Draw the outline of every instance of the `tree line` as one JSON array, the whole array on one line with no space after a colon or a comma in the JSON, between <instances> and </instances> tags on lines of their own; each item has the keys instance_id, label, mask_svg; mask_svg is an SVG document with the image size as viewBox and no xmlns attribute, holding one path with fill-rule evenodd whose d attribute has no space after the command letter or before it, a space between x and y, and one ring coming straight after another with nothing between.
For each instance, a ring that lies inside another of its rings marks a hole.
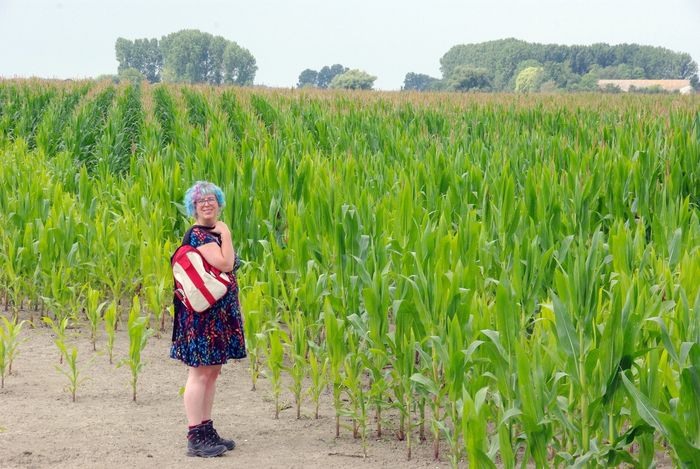
<instances>
[{"instance_id":1,"label":"tree line","mask_svg":"<svg viewBox=\"0 0 700 469\"><path fill-rule=\"evenodd\" d=\"M632 44L610 45L601 42L590 46L529 43L525 41L511 38L480 43L454 46L440 59L442 78L411 72L406 75L403 90L442 90L463 91L470 90L493 91L585 91L598 89L597 80L602 79L688 79L696 89L700 89L698 81L698 66L687 53L678 53L665 48Z\"/></svg>"},{"instance_id":2,"label":"tree line","mask_svg":"<svg viewBox=\"0 0 700 469\"><path fill-rule=\"evenodd\" d=\"M455 45L440 58L442 78L436 78L423 73L408 72L404 78L403 90L432 91L597 91L599 79L688 79L696 90L700 90L698 67L689 54L676 52L665 48L632 44L611 45L599 43L586 46L530 43L511 38L473 44ZM235 42L197 30L183 30L158 38L130 40L118 37L115 45L119 79L139 80L145 79L152 83L159 82L249 85L253 84L257 68L255 56ZM377 77L359 69L350 69L340 64L325 65L319 70L307 68L300 73L296 86L320 88L371 89Z\"/></svg>"},{"instance_id":3,"label":"tree line","mask_svg":"<svg viewBox=\"0 0 700 469\"><path fill-rule=\"evenodd\" d=\"M118 38L115 45L116 56L118 63L118 77L129 79L145 79L152 83L164 82L179 83L204 83L214 85L230 84L241 85L252 85L257 69L256 60L250 52L235 42L197 30L183 30L158 38L129 40L124 38Z\"/></svg>"}]
</instances>

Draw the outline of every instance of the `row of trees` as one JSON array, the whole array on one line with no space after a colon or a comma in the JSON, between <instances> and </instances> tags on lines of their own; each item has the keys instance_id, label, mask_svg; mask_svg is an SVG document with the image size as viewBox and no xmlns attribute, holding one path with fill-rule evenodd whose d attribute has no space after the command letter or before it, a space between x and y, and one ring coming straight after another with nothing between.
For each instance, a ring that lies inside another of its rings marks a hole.
<instances>
[{"instance_id":1,"label":"row of trees","mask_svg":"<svg viewBox=\"0 0 700 469\"><path fill-rule=\"evenodd\" d=\"M311 69L306 69L301 72L298 79L297 88L303 88L310 87L321 88L364 89L368 90L372 88L377 77L357 69L350 69L340 64L336 64L329 66L325 66L318 71Z\"/></svg>"},{"instance_id":2,"label":"row of trees","mask_svg":"<svg viewBox=\"0 0 700 469\"><path fill-rule=\"evenodd\" d=\"M422 74L410 73L405 76L404 90L483 90L504 91L523 90L532 91L543 90L552 91L558 89L572 91L596 90L598 79L689 79L696 89L700 88L698 80L698 66L687 53L679 53L663 48L634 44L610 45L602 43L585 46L573 46L531 43L511 38L474 44L458 45L451 48L440 60L443 78L439 79Z\"/></svg>"},{"instance_id":3,"label":"row of trees","mask_svg":"<svg viewBox=\"0 0 700 469\"><path fill-rule=\"evenodd\" d=\"M440 59L442 78L410 72L405 77L403 89L425 91L466 91L470 90L489 91L579 91L598 90L598 79L689 79L694 87L699 90L698 66L687 53L679 53L663 48L634 44L610 45L601 43L588 46L572 46L530 43L512 38L481 43L454 46ZM248 50L225 38L196 30L181 30L158 39L148 38L132 40L118 37L115 46L120 80L145 80L154 83L160 82L252 85L257 69L255 58ZM357 69L351 70L341 64L334 64L317 70L304 69L299 76L297 87L364 89L372 89L376 77Z\"/></svg>"},{"instance_id":4,"label":"row of trees","mask_svg":"<svg viewBox=\"0 0 700 469\"><path fill-rule=\"evenodd\" d=\"M235 42L197 30L182 30L156 39L142 39L130 40L123 38L118 38L115 45L119 76L128 79L141 77L152 83L162 82L189 83L252 85L257 69L255 58L248 50L240 46Z\"/></svg>"}]
</instances>

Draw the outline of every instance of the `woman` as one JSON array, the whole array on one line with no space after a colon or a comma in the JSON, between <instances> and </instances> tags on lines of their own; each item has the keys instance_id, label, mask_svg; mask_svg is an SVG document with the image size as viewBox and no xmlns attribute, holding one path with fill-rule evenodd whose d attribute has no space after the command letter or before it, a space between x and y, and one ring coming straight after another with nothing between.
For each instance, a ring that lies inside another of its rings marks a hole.
<instances>
[{"instance_id":1,"label":"woman","mask_svg":"<svg viewBox=\"0 0 700 469\"><path fill-rule=\"evenodd\" d=\"M232 245L231 234L227 225L218 219L225 200L220 188L208 181L199 181L186 191L184 203L189 215L195 217L195 225L184 235L183 244L189 244L199 250L203 257L213 266L224 272L231 272L234 281L225 296L204 312L200 313L189 310L176 296L174 300L175 314L172 346L170 356L184 362L188 367L188 375L184 395L184 403L188 424L188 456L210 457L219 455L235 447L234 441L220 438L213 426L211 416L217 379L221 371L221 367L227 360L244 358L246 354L237 282L233 273L240 266Z\"/></svg>"}]
</instances>

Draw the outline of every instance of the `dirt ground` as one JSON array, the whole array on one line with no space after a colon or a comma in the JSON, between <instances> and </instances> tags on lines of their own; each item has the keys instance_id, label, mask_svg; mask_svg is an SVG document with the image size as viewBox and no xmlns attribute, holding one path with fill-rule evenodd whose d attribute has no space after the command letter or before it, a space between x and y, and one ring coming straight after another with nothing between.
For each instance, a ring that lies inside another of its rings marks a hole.
<instances>
[{"instance_id":1,"label":"dirt ground","mask_svg":"<svg viewBox=\"0 0 700 469\"><path fill-rule=\"evenodd\" d=\"M78 367L83 380L78 389L75 404L66 388L69 380L57 371L59 352L53 342L51 330L43 326L32 328L25 324L11 375L6 377L4 389L0 389L0 468L71 468L212 467L289 468L449 468L447 449L443 440L441 461L433 461L431 443L413 440L413 460L406 461L405 441L397 441L391 421L384 424L385 432L380 440L373 435L368 441L367 458L363 457L361 441L353 439L350 428L341 428L341 436L335 439L335 421L331 393L322 395L319 420L313 418L313 405L308 399L302 406L302 418L297 421L292 395L285 389L282 396L283 408L279 420L274 420L274 405L267 380L261 375L256 390L252 392L247 359L226 363L218 382L213 417L219 434L237 441L236 449L216 458L192 458L186 456L186 423L180 390L186 379L186 367L180 362L169 358L170 340L169 330L160 337L151 336L143 355L144 369L139 378L136 403L131 400L130 369L109 364L104 334L99 339L94 353L86 330L70 330L68 342L78 347ZM118 331L114 347L114 363L128 355L128 336L125 331ZM660 452L657 456L657 468L674 467L668 455ZM468 467L463 460L459 467Z\"/></svg>"},{"instance_id":2,"label":"dirt ground","mask_svg":"<svg viewBox=\"0 0 700 469\"><path fill-rule=\"evenodd\" d=\"M109 365L104 335L98 341L98 353L93 351L86 331L71 330L69 342L77 344L79 369L85 381L78 387L76 403L72 402L66 387L68 379L56 370L59 356L50 329L44 327L30 328L25 324L12 375L6 377L5 388L0 390L0 467L63 468L161 467L340 468L406 468L449 467L445 454L441 462L433 462L430 442L414 442L413 459L406 461L405 442L397 441L390 430L380 439L370 438L367 459L363 458L360 440L353 439L351 430L341 428L341 436L336 439L331 396L327 394L322 397L319 421L313 418L313 404L309 401L304 403L299 421L292 406L281 412L279 420L274 420L274 406L267 381L261 376L257 391L252 392L247 359L225 364L218 384L213 417L219 433L236 441L237 449L217 458L203 459L186 457L186 421L179 391L186 379L186 367L179 362L168 357L170 342L168 332L160 338L151 337L143 356L145 365L137 386L137 402L132 402L129 368ZM127 355L129 337L121 330L116 338L114 350L115 362ZM292 405L294 397L285 389L283 401Z\"/></svg>"}]
</instances>

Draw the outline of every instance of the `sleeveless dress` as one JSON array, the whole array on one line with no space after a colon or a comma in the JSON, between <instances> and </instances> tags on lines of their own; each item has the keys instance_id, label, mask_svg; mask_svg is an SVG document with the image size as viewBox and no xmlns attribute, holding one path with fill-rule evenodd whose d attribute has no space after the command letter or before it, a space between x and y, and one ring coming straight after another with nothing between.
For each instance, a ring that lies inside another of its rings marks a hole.
<instances>
[{"instance_id":1,"label":"sleeveless dress","mask_svg":"<svg viewBox=\"0 0 700 469\"><path fill-rule=\"evenodd\" d=\"M208 310L200 313L190 310L174 295L174 322L170 357L180 360L189 366L196 367L204 365L217 365L226 363L228 359L239 359L247 357L243 332L243 322L238 295L238 285L235 273L241 265L240 259L236 256L233 272L233 282L226 294ZM221 246L221 238L196 224L183 241L196 248L207 243L214 242Z\"/></svg>"}]
</instances>

